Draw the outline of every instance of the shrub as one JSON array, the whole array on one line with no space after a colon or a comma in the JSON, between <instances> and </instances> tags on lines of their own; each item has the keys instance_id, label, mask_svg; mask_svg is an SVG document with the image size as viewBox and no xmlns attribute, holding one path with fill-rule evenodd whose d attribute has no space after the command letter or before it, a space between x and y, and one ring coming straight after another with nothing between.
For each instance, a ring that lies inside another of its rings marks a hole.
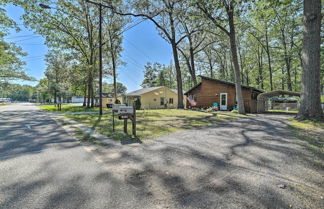
<instances>
[{"instance_id":1,"label":"shrub","mask_svg":"<svg viewBox=\"0 0 324 209\"><path fill-rule=\"evenodd\" d=\"M141 102L139 98L135 100L134 105L136 110L140 110L141 108Z\"/></svg>"}]
</instances>

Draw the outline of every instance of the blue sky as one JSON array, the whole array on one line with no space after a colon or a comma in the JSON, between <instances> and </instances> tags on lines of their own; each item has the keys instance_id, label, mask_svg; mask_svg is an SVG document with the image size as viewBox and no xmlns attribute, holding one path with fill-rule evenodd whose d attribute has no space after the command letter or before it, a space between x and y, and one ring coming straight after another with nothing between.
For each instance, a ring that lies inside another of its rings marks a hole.
<instances>
[{"instance_id":1,"label":"blue sky","mask_svg":"<svg viewBox=\"0 0 324 209\"><path fill-rule=\"evenodd\" d=\"M157 62L168 65L172 60L171 46L163 39L159 36L155 27L150 21L145 21L124 33L122 59L127 65L118 67L118 81L123 83L128 89L128 91L132 91L138 89L143 79L143 75L144 65L148 62ZM36 34L24 27L23 22L20 17L24 13L23 9L12 5L5 6L5 8L9 17L15 20L21 29L21 31L17 33L13 30L10 35L6 37L6 40L13 42L22 47L23 51L28 53L28 55L22 59L26 61L26 72L37 79L43 78L46 67L44 60L44 57L48 49L44 43L44 39L40 35ZM32 85L36 85L38 82L23 82ZM107 78L107 82L111 79Z\"/></svg>"}]
</instances>

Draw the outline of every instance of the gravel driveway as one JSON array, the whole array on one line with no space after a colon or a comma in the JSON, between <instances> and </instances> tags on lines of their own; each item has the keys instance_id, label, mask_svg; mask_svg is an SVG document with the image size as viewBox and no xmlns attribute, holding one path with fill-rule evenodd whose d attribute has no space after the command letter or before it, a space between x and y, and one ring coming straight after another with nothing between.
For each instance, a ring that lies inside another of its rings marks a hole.
<instances>
[{"instance_id":1,"label":"gravel driveway","mask_svg":"<svg viewBox=\"0 0 324 209\"><path fill-rule=\"evenodd\" d=\"M322 161L315 160L315 156L300 145L296 137L289 132L286 128L288 116L282 115L260 115L224 123L211 127L171 134L143 144L137 143L103 147L92 147L97 159L104 167L107 173L135 190L132 202L140 201L153 203L154 208L277 208L324 208L323 197L324 193L323 186L324 174Z\"/></svg>"}]
</instances>

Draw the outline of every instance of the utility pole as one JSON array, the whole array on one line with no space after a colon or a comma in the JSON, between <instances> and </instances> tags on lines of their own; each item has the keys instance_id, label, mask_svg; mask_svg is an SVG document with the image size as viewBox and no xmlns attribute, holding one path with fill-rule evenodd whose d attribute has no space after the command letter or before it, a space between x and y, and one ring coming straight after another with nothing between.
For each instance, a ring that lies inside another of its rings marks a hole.
<instances>
[{"instance_id":1,"label":"utility pole","mask_svg":"<svg viewBox=\"0 0 324 209\"><path fill-rule=\"evenodd\" d=\"M103 69L102 64L102 9L103 5L100 3L94 2L87 0L86 1L86 2L91 3L97 6L99 6L99 115L101 115L103 114L102 107L102 73Z\"/></svg>"},{"instance_id":2,"label":"utility pole","mask_svg":"<svg viewBox=\"0 0 324 209\"><path fill-rule=\"evenodd\" d=\"M102 4L99 4L99 100L99 115L101 115L103 114L102 109Z\"/></svg>"}]
</instances>

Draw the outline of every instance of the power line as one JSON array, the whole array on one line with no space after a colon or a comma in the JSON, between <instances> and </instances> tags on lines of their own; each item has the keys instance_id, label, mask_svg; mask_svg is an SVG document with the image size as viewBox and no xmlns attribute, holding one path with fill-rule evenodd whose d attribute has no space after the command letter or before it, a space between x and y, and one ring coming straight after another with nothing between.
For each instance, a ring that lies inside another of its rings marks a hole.
<instances>
[{"instance_id":1,"label":"power line","mask_svg":"<svg viewBox=\"0 0 324 209\"><path fill-rule=\"evenodd\" d=\"M32 34L30 35L26 35L12 36L4 37L7 39L23 38L28 37L41 37L43 36Z\"/></svg>"},{"instance_id":2,"label":"power line","mask_svg":"<svg viewBox=\"0 0 324 209\"><path fill-rule=\"evenodd\" d=\"M151 60L153 59L150 57L144 52L140 49L133 43L125 38L124 38L127 42L133 46L137 51L141 53L146 57Z\"/></svg>"},{"instance_id":3,"label":"power line","mask_svg":"<svg viewBox=\"0 0 324 209\"><path fill-rule=\"evenodd\" d=\"M27 56L23 58L28 58L26 59L31 58L43 57L45 55L39 55L35 56Z\"/></svg>"},{"instance_id":4,"label":"power line","mask_svg":"<svg viewBox=\"0 0 324 209\"><path fill-rule=\"evenodd\" d=\"M15 43L19 42L33 39L38 38L40 37L30 37L30 38L18 40L14 40Z\"/></svg>"},{"instance_id":5,"label":"power line","mask_svg":"<svg viewBox=\"0 0 324 209\"><path fill-rule=\"evenodd\" d=\"M117 35L120 35L125 32L133 28L143 22L147 20L148 19L143 19L134 24L127 27L125 27L125 29L121 31L121 33Z\"/></svg>"}]
</instances>

